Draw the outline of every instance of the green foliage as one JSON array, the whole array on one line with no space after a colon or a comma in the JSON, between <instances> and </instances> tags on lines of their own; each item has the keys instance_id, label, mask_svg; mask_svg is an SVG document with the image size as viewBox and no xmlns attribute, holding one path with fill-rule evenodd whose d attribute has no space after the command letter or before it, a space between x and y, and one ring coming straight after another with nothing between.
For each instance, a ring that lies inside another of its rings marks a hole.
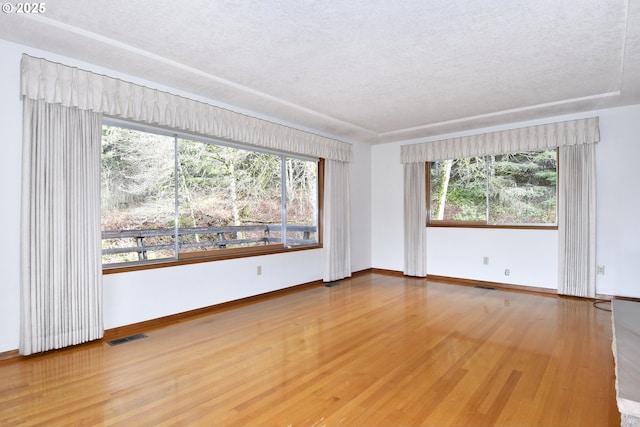
<instances>
[{"instance_id":1,"label":"green foliage","mask_svg":"<svg viewBox=\"0 0 640 427\"><path fill-rule=\"evenodd\" d=\"M443 220L485 221L489 223L510 224L555 223L557 168L556 150L539 151L459 159L453 160L450 174L447 178L443 174L443 162L432 162L430 170L432 219L440 207L439 203L445 203ZM446 180L447 188L446 197L440 197ZM489 218L485 217L488 205Z\"/></svg>"},{"instance_id":2,"label":"green foliage","mask_svg":"<svg viewBox=\"0 0 640 427\"><path fill-rule=\"evenodd\" d=\"M176 168L179 199L179 227L216 226L281 222L282 172L280 156L178 138L177 166L174 161L175 137L159 135L112 126L104 126L102 146L102 220L104 229L164 228L175 226L175 200ZM316 163L288 158L286 163L287 183L287 214L290 222L308 224L314 221L316 209Z\"/></svg>"},{"instance_id":3,"label":"green foliage","mask_svg":"<svg viewBox=\"0 0 640 427\"><path fill-rule=\"evenodd\" d=\"M101 196L103 209L113 210L134 208L143 202L161 203L168 197L172 197L174 178L173 157L174 159L173 138L159 135L137 132L121 128L104 126L103 132L101 171Z\"/></svg>"}]
</instances>

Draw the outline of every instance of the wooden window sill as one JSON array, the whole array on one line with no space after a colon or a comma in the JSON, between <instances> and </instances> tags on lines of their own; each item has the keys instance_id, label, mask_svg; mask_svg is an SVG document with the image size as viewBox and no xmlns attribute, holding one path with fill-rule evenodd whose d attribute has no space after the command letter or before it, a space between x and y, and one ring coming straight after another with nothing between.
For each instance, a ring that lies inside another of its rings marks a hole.
<instances>
[{"instance_id":1,"label":"wooden window sill","mask_svg":"<svg viewBox=\"0 0 640 427\"><path fill-rule=\"evenodd\" d=\"M180 254L178 259L152 260L137 264L133 264L111 267L107 266L103 266L103 275L135 271L169 267L192 264L240 258L266 255L323 248L321 243L316 245L285 247L282 245L270 245L266 247L258 247L240 248L216 251L190 252Z\"/></svg>"}]
</instances>

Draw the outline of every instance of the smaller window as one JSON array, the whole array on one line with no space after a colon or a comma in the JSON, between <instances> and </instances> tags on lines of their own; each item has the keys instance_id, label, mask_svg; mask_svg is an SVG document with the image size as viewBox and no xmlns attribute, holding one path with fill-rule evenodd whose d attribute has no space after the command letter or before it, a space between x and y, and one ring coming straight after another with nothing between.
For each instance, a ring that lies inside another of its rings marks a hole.
<instances>
[{"instance_id":1,"label":"smaller window","mask_svg":"<svg viewBox=\"0 0 640 427\"><path fill-rule=\"evenodd\" d=\"M557 190L557 150L546 150L445 160L428 163L428 203L429 223L432 225L479 226L556 226Z\"/></svg>"}]
</instances>

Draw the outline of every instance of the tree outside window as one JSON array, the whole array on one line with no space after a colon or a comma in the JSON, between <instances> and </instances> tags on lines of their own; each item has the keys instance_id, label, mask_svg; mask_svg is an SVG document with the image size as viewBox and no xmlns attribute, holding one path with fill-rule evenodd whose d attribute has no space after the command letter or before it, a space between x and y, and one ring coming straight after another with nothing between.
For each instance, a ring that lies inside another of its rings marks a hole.
<instances>
[{"instance_id":1,"label":"tree outside window","mask_svg":"<svg viewBox=\"0 0 640 427\"><path fill-rule=\"evenodd\" d=\"M546 150L437 161L429 163L429 218L432 225L443 224L464 225L527 225L554 226L556 222L557 192L557 150Z\"/></svg>"},{"instance_id":2,"label":"tree outside window","mask_svg":"<svg viewBox=\"0 0 640 427\"><path fill-rule=\"evenodd\" d=\"M265 248L313 245L318 244L318 161L295 158L283 154L262 152L171 135L163 135L144 130L105 125L103 129L102 154L102 203L103 265L118 265L192 256L199 256Z\"/></svg>"}]
</instances>

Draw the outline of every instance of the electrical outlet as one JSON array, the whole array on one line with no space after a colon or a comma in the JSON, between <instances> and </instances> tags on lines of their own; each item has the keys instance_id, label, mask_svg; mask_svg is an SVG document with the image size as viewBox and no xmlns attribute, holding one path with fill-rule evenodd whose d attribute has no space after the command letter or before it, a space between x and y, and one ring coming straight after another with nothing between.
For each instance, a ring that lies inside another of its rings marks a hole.
<instances>
[{"instance_id":1,"label":"electrical outlet","mask_svg":"<svg viewBox=\"0 0 640 427\"><path fill-rule=\"evenodd\" d=\"M506 276L510 276L510 269L505 269L504 274Z\"/></svg>"},{"instance_id":2,"label":"electrical outlet","mask_svg":"<svg viewBox=\"0 0 640 427\"><path fill-rule=\"evenodd\" d=\"M604 275L605 273L605 266L603 265L597 265L597 269L596 271L598 275Z\"/></svg>"},{"instance_id":3,"label":"electrical outlet","mask_svg":"<svg viewBox=\"0 0 640 427\"><path fill-rule=\"evenodd\" d=\"M488 265L489 263L489 258L488 256L484 256L483 259L483 263L484 265Z\"/></svg>"},{"instance_id":4,"label":"electrical outlet","mask_svg":"<svg viewBox=\"0 0 640 427\"><path fill-rule=\"evenodd\" d=\"M262 266L257 266L256 272L258 276L262 275Z\"/></svg>"}]
</instances>

